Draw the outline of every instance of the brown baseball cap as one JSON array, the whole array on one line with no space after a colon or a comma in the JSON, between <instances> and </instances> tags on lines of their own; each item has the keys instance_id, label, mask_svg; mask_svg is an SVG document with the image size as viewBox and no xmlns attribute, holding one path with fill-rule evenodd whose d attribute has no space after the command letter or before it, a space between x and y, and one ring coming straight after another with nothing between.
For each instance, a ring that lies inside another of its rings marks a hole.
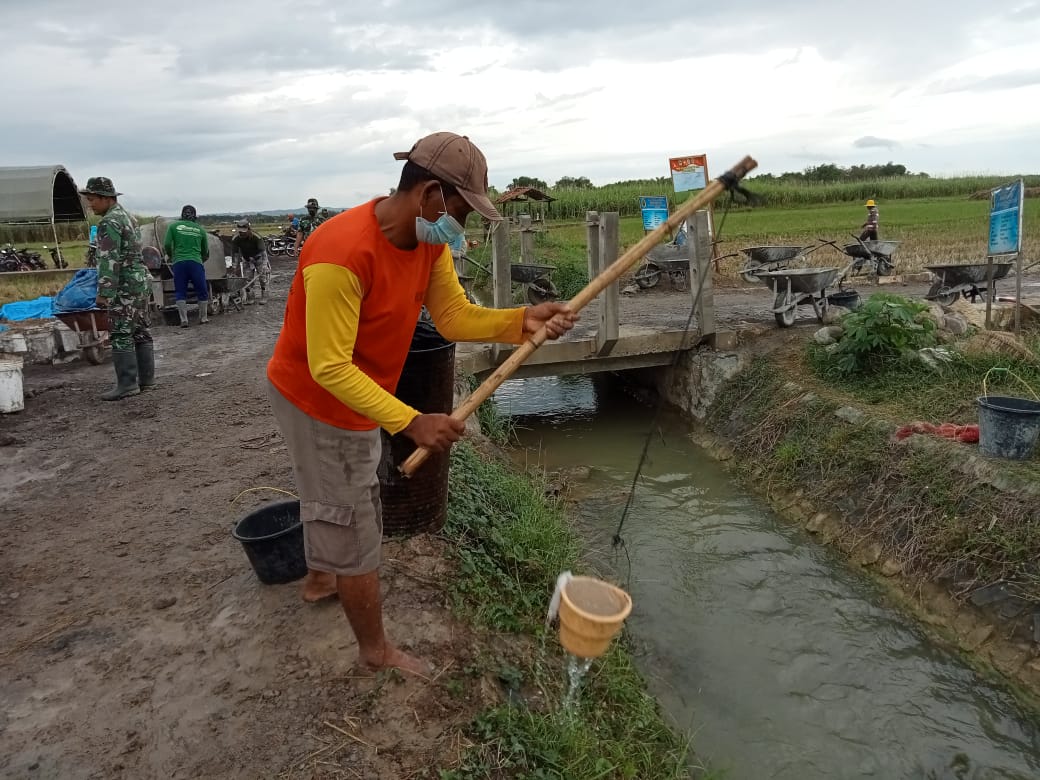
<instances>
[{"instance_id":1,"label":"brown baseball cap","mask_svg":"<svg viewBox=\"0 0 1040 780\"><path fill-rule=\"evenodd\" d=\"M394 158L398 160L408 160L427 170L441 181L453 185L468 204L485 218L494 221L501 221L502 217L487 196L488 184L487 164L485 156L467 137L449 132L437 132L422 138L414 144L410 151L394 153Z\"/></svg>"}]
</instances>

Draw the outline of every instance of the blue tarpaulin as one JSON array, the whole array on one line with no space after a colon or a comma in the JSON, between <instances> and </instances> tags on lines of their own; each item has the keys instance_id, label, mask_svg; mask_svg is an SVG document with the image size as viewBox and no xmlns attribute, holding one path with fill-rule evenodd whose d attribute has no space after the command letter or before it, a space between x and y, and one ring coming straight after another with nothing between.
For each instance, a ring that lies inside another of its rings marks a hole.
<instances>
[{"instance_id":1,"label":"blue tarpaulin","mask_svg":"<svg viewBox=\"0 0 1040 780\"><path fill-rule=\"evenodd\" d=\"M44 319L53 317L52 298L44 296L30 301L18 301L5 304L0 307L0 319L11 321L34 319Z\"/></svg>"},{"instance_id":2,"label":"blue tarpaulin","mask_svg":"<svg viewBox=\"0 0 1040 780\"><path fill-rule=\"evenodd\" d=\"M98 290L98 276L97 269L91 268L84 268L77 271L74 276L58 294L54 299L53 306L54 311L59 313L85 311L95 308L96 299Z\"/></svg>"}]
</instances>

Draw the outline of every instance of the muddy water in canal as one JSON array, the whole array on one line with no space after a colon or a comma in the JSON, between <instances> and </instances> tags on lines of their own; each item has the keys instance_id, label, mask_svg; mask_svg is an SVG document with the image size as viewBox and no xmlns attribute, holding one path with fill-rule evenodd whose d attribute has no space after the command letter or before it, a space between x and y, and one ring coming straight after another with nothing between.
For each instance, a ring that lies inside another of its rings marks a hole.
<instances>
[{"instance_id":1,"label":"muddy water in canal","mask_svg":"<svg viewBox=\"0 0 1040 780\"><path fill-rule=\"evenodd\" d=\"M1004 690L980 677L954 653L932 643L911 619L887 605L882 591L873 581L796 528L784 523L761 501L742 490L715 461L689 441L682 419L663 418L622 534L631 560L630 590L636 607L628 621L643 673L670 718L690 735L697 760L735 780L834 780L840 778L1040 779L1040 724ZM522 448L517 457L543 464L549 471L588 465L589 475L571 484L571 495L579 496L579 516L592 550L602 550L624 579L628 562L611 551L611 542L653 413L608 384L578 377L509 381L495 395L499 411L512 416Z\"/></svg>"}]
</instances>

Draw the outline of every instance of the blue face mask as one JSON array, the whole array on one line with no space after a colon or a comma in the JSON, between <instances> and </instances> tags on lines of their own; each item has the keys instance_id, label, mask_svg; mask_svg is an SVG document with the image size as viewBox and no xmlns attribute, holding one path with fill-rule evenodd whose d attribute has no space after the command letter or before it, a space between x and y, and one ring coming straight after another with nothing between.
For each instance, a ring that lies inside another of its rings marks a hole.
<instances>
[{"instance_id":1,"label":"blue face mask","mask_svg":"<svg viewBox=\"0 0 1040 780\"><path fill-rule=\"evenodd\" d=\"M464 228L450 215L446 211L446 202L445 209L434 223L424 219L421 215L416 218L416 234L418 241L432 245L451 244L455 242L464 235ZM444 203L443 191L441 191L442 203Z\"/></svg>"}]
</instances>

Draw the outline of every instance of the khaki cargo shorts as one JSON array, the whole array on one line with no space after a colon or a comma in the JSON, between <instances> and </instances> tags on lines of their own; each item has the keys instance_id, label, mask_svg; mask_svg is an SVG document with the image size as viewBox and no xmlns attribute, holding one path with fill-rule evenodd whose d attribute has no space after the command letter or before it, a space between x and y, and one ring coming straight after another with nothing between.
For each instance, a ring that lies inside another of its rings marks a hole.
<instances>
[{"instance_id":1,"label":"khaki cargo shorts","mask_svg":"<svg viewBox=\"0 0 1040 780\"><path fill-rule=\"evenodd\" d=\"M377 569L380 562L382 531L380 491L377 472L382 450L380 430L362 431L347 430L328 425L312 418L300 410L268 382L268 393L275 417L290 455L301 505L306 560L309 568L345 576L365 574Z\"/></svg>"}]
</instances>

